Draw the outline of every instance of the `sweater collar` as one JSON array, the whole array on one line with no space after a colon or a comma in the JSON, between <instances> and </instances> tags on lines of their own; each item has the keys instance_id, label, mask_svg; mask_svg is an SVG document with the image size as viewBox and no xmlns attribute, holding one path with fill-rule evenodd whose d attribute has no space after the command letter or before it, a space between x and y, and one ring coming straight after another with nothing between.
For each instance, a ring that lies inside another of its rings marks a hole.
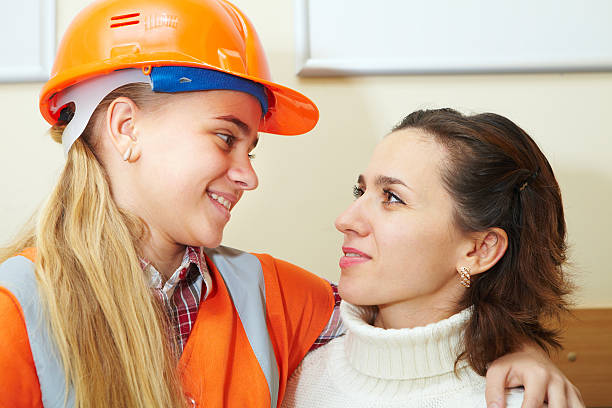
<instances>
[{"instance_id":1,"label":"sweater collar","mask_svg":"<svg viewBox=\"0 0 612 408\"><path fill-rule=\"evenodd\" d=\"M455 361L461 350L463 328L472 313L470 307L444 320L421 327L406 329L384 329L372 326L376 312L376 307L358 307L343 301L341 305L341 314L347 329L345 341L345 350L350 364L358 371L366 375L383 379L403 380L436 376L452 372L455 368ZM463 360L458 363L457 368L463 367L468 364Z\"/></svg>"}]
</instances>

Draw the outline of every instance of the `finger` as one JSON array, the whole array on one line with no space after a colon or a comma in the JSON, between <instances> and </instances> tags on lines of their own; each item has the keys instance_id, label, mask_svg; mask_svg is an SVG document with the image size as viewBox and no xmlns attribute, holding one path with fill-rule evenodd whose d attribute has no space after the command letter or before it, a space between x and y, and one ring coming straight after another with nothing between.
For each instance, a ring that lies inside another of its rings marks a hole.
<instances>
[{"instance_id":1,"label":"finger","mask_svg":"<svg viewBox=\"0 0 612 408\"><path fill-rule=\"evenodd\" d=\"M486 383L485 396L487 408L505 408L505 388L508 371L502 368L497 368L496 366L492 366L487 370L486 377Z\"/></svg>"},{"instance_id":2,"label":"finger","mask_svg":"<svg viewBox=\"0 0 612 408\"><path fill-rule=\"evenodd\" d=\"M545 396L546 398L547 386L549 380L548 376L534 375L525 376L524 393L524 399L521 408L541 408L544 402Z\"/></svg>"},{"instance_id":3,"label":"finger","mask_svg":"<svg viewBox=\"0 0 612 408\"><path fill-rule=\"evenodd\" d=\"M567 393L568 407L573 408L585 408L585 404L581 394L579 390L571 383L570 386L566 388Z\"/></svg>"},{"instance_id":4,"label":"finger","mask_svg":"<svg viewBox=\"0 0 612 408\"><path fill-rule=\"evenodd\" d=\"M547 391L548 395L548 408L568 408L567 393L567 388L566 383L561 379L556 380L552 380L549 384Z\"/></svg>"}]
</instances>

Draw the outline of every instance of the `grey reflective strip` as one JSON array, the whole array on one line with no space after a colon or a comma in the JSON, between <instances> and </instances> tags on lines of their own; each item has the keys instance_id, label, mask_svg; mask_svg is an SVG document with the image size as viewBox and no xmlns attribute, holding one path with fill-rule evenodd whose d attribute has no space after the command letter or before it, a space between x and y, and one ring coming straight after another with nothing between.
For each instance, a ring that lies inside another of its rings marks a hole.
<instances>
[{"instance_id":1,"label":"grey reflective strip","mask_svg":"<svg viewBox=\"0 0 612 408\"><path fill-rule=\"evenodd\" d=\"M267 327L266 321L265 294L265 286L262 267L258 258L251 254L225 247L219 247L214 249L205 249L206 254L210 257L222 276L243 326L251 346L267 381L270 393L271 408L276 408L278 400L279 382L279 374L274 351Z\"/></svg>"},{"instance_id":2,"label":"grey reflective strip","mask_svg":"<svg viewBox=\"0 0 612 408\"><path fill-rule=\"evenodd\" d=\"M9 259L0 265L0 285L8 289L16 298L19 302L23 311L31 349L41 390L43 404L45 408L74 407L74 393L71 387L66 405L64 405L65 389L65 373L63 367L58 358L58 351L47 327L47 322L42 312L33 263L28 259L22 256L18 256Z\"/></svg>"}]
</instances>

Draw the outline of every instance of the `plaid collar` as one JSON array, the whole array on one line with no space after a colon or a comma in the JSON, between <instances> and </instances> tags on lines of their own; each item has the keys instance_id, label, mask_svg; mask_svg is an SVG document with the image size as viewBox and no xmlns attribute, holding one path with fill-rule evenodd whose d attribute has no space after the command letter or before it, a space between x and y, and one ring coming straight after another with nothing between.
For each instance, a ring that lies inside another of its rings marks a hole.
<instances>
[{"instance_id":1,"label":"plaid collar","mask_svg":"<svg viewBox=\"0 0 612 408\"><path fill-rule=\"evenodd\" d=\"M163 277L155 268L151 262L142 258L140 259L141 265L144 271L150 273L150 280L149 287L162 291L168 298L172 297L174 291L179 283L190 277L189 272L193 266L203 278L206 289L202 300L206 299L212 289L212 281L204 255L201 247L197 247L187 246L181 264L166 282L163 284Z\"/></svg>"}]
</instances>

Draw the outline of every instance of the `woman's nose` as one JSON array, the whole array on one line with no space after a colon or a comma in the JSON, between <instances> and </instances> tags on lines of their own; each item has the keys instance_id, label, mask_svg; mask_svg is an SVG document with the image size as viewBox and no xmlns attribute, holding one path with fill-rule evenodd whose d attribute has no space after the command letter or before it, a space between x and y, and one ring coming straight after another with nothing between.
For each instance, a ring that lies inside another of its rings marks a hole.
<instances>
[{"instance_id":1,"label":"woman's nose","mask_svg":"<svg viewBox=\"0 0 612 408\"><path fill-rule=\"evenodd\" d=\"M228 175L231 180L239 185L242 190L252 190L258 187L258 178L248 155L243 156L245 157L240 157L235 160L228 171Z\"/></svg>"},{"instance_id":2,"label":"woman's nose","mask_svg":"<svg viewBox=\"0 0 612 408\"><path fill-rule=\"evenodd\" d=\"M335 226L337 230L344 234L347 234L352 232L362 236L367 234L368 228L367 229L368 224L363 214L362 208L363 204L360 197L352 203L344 212L339 215L335 221Z\"/></svg>"}]
</instances>

